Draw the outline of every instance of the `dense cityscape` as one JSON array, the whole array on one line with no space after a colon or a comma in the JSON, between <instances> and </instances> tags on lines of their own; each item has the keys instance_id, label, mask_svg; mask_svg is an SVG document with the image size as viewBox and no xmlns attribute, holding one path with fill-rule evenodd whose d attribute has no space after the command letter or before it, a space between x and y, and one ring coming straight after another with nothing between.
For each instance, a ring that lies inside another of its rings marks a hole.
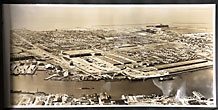
<instances>
[{"instance_id":1,"label":"dense cityscape","mask_svg":"<svg viewBox=\"0 0 218 110\"><path fill-rule=\"evenodd\" d=\"M194 71L207 68L211 68L213 65L213 34L209 33L190 33L182 34L171 30L171 26L167 25L157 24L158 25L137 26L127 27L119 29L105 28L95 27L91 28L81 28L69 30L59 30L59 29L47 31L34 31L26 29L11 30L11 76L17 77L21 75L36 75L37 71L44 71L47 76L43 80L50 81L97 81L101 80L110 81L119 81L123 80L136 81L141 81L153 78L157 78L161 81L173 80L180 74L190 71ZM207 99L200 93L196 91L193 91L193 96L188 96L184 98L180 98L178 95L164 96L153 94L150 95L136 94L131 95L127 94L122 95L119 100L114 100L105 92L99 94L97 93L90 95L85 94L78 98L68 94L53 94L41 92L19 91L12 90L11 94L14 98L12 105L213 105L213 99ZM91 88L80 88L83 89L93 89Z\"/></svg>"},{"instance_id":2,"label":"dense cityscape","mask_svg":"<svg viewBox=\"0 0 218 110\"><path fill-rule=\"evenodd\" d=\"M81 95L81 97L77 98L76 99L73 95L61 94L46 94L42 92L33 93L27 92L16 91L12 91L13 95L12 97L20 99L18 100L13 101L13 105L23 106L26 105L40 106L57 105L213 105L213 99L208 99L206 98L201 94L199 92L193 91L193 96L191 96L183 98L179 97L179 93L175 96L158 96L154 94L148 95L122 95L120 99L116 100L111 99L111 96L105 92L103 93L97 94L97 93L89 95Z\"/></svg>"}]
</instances>

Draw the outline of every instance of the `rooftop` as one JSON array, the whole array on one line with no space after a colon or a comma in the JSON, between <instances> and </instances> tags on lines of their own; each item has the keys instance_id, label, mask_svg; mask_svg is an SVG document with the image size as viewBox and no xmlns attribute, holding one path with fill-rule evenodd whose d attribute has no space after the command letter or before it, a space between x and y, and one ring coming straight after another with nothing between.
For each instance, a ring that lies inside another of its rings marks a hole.
<instances>
[{"instance_id":1,"label":"rooftop","mask_svg":"<svg viewBox=\"0 0 218 110\"><path fill-rule=\"evenodd\" d=\"M70 51L66 51L62 53L64 54L71 55L78 54L82 54L93 53L95 51L91 50L74 50Z\"/></svg>"}]
</instances>

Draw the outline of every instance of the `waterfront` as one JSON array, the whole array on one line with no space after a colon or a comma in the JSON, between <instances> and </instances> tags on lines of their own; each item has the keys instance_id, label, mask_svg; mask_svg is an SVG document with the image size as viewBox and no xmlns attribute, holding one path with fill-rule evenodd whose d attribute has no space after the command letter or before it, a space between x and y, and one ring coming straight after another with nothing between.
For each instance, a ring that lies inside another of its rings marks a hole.
<instances>
[{"instance_id":1,"label":"waterfront","mask_svg":"<svg viewBox=\"0 0 218 110\"><path fill-rule=\"evenodd\" d=\"M60 30L45 32L38 32L25 30L21 31L15 31L14 37L20 39L23 43L13 42L22 48L21 49L32 54L35 58L25 56L24 62L28 61L37 62L35 66L47 71L38 71L32 75L22 74L12 74L11 77L11 90L18 91L34 93L43 92L47 94L53 94L57 95L64 94L71 95L76 98L80 98L88 95L106 93L111 96L112 100L120 100L124 94L128 99L129 95L155 95L163 97L173 96L172 102L175 99L182 99L193 95L193 91L196 91L200 93L208 99L213 98L213 68L201 70L205 67L210 67L213 65L212 44L213 34L207 34L198 33L188 34L179 34L176 32L170 32L170 26L166 32L165 27L160 29L153 26L149 26L144 29L140 29L133 26L131 29L115 31L110 31L106 29L81 31L75 30L70 31L64 30ZM15 56L20 52L12 54L14 55L13 60L18 60L18 67L22 66L20 59ZM13 98L11 100L23 102L22 100L27 100L27 98ZM51 46L51 40L55 41L57 45L61 45L64 47L55 46ZM38 37L43 33L43 39L48 39L42 41ZM100 46L98 40L93 40L89 38L92 37L95 39L101 39ZM62 35L69 40L65 39L59 42ZM91 42L91 47L86 45L88 41ZM194 72L182 73L189 70L194 70ZM100 38L95 36L99 36L104 33L103 37ZM77 42L82 41L78 45L72 42ZM85 48L78 46L83 43ZM173 79L167 78L168 74ZM109 43L110 45L105 45L105 42ZM164 77L167 79L160 81ZM129 42L123 42L124 39ZM45 61L43 64L40 60ZM163 26L161 24L155 26ZM48 35L52 37L44 37ZM74 37L78 35L82 37ZM50 79L53 76L58 76ZM71 41L67 43L64 41L70 41ZM55 49L60 51L54 51ZM19 95L23 97L23 94ZM121 38L116 38L117 36ZM25 43L28 45L23 45ZM73 47L68 47L73 45Z\"/></svg>"},{"instance_id":2,"label":"waterfront","mask_svg":"<svg viewBox=\"0 0 218 110\"><path fill-rule=\"evenodd\" d=\"M165 81L159 82L158 79L154 79L154 81L152 79L148 79L143 81L131 81L127 80L117 81L102 81L104 80L98 81L64 81L44 80L44 78L48 76L45 72L46 71L37 71L37 75L29 75L11 76L11 86L12 90L16 90L29 91L33 92L40 91L47 93L51 93L55 94L59 93L64 94L69 94L74 96L75 97L79 97L83 94L89 94L106 92L111 95L113 99L118 99L124 94L148 94L146 95L153 94L162 95L162 90L158 88L160 87L162 85L167 91L168 92L172 90L171 94L175 94L178 89L185 83L184 87L186 91L186 95L191 95L192 91L198 91L204 95L205 97L209 98L213 97L212 93L213 75L213 70L212 68L210 69L203 70L197 71L184 73L179 76L174 80ZM155 86L154 82L155 82L159 85L159 87ZM93 89L80 89L82 88L95 88Z\"/></svg>"},{"instance_id":3,"label":"waterfront","mask_svg":"<svg viewBox=\"0 0 218 110\"><path fill-rule=\"evenodd\" d=\"M31 23L27 25L21 22L14 23L21 23L20 26L12 26L10 35L11 35L10 41L11 45L10 61L11 71L10 75L11 85L10 89L11 105L18 106L35 106L40 105L44 106L69 105L151 105L198 105L215 106L215 95L213 89L215 76L214 65L214 51L215 36L213 32L213 12L214 7L178 7L167 8L159 7L125 7L129 11L125 14L124 7L80 7L69 6L66 11L64 7L54 7L51 11L58 10L64 15L58 17L48 10L41 7L34 15L28 18L38 24ZM26 6L11 6L18 10L23 9L29 9ZM20 11L24 13L24 18L21 16L22 21L28 21L25 11ZM33 17L38 14L45 17L45 19ZM15 15L12 12L12 18L20 18ZM129 15L138 17L133 19ZM83 15L93 15L88 17ZM37 8L32 5L31 8ZM71 13L67 14L69 9ZM40 23L36 22L40 19ZM77 8L81 9L79 12Z\"/></svg>"}]
</instances>

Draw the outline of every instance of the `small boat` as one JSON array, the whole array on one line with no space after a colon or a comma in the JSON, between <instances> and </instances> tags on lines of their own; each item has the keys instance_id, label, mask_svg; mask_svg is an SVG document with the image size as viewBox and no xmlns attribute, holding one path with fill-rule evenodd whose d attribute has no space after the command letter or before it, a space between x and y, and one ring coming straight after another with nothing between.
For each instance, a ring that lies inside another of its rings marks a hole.
<instances>
[{"instance_id":1,"label":"small boat","mask_svg":"<svg viewBox=\"0 0 218 110\"><path fill-rule=\"evenodd\" d=\"M82 87L83 88L79 88L83 90L88 89L94 89L94 88Z\"/></svg>"},{"instance_id":2,"label":"small boat","mask_svg":"<svg viewBox=\"0 0 218 110\"><path fill-rule=\"evenodd\" d=\"M156 25L155 27L160 28L165 27L169 27L169 25L168 25L158 24L160 25Z\"/></svg>"}]
</instances>

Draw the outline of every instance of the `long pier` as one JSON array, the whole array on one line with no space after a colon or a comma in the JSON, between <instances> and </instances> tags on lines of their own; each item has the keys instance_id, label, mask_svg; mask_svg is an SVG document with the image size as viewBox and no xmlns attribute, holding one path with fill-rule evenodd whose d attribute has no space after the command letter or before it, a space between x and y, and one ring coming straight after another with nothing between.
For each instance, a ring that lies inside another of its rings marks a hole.
<instances>
[{"instance_id":1,"label":"long pier","mask_svg":"<svg viewBox=\"0 0 218 110\"><path fill-rule=\"evenodd\" d=\"M203 59L195 59L197 60L192 60L180 62L167 64L161 65L156 65L155 68L157 68L159 70L171 68L183 66L196 64L201 63L207 62L207 60Z\"/></svg>"},{"instance_id":2,"label":"long pier","mask_svg":"<svg viewBox=\"0 0 218 110\"><path fill-rule=\"evenodd\" d=\"M159 65L155 66L158 70L153 71L145 72L142 74L134 75L136 74L128 74L130 77L140 79L152 78L166 76L177 74L180 74L186 72L192 71L196 71L201 69L210 68L213 66L213 62L202 59L197 59L199 60L193 60L181 62L174 63L162 65Z\"/></svg>"},{"instance_id":3,"label":"long pier","mask_svg":"<svg viewBox=\"0 0 218 110\"><path fill-rule=\"evenodd\" d=\"M205 68L209 68L213 66L213 63L211 62L205 62L201 63L195 64L185 66L177 67L167 69L163 69L166 71L170 73L171 74L172 74L188 71L192 71L201 69Z\"/></svg>"}]
</instances>

